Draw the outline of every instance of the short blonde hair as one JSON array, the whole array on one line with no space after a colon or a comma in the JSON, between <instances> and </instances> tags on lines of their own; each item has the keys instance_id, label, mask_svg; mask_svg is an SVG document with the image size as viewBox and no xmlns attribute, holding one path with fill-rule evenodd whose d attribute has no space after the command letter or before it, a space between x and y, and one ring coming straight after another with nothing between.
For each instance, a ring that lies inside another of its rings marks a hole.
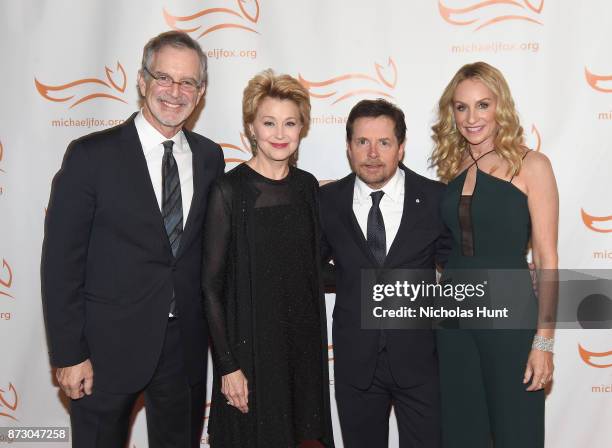
<instances>
[{"instance_id":1,"label":"short blonde hair","mask_svg":"<svg viewBox=\"0 0 612 448\"><path fill-rule=\"evenodd\" d=\"M468 79L482 81L496 96L497 104L495 114L495 119L498 127L494 142L494 151L509 163L508 175L516 175L521 169L524 150L524 141L523 132L509 87L501 72L494 67L484 62L477 62L462 66L446 87L438 103L437 121L432 127L433 133L434 149L430 158L431 167L436 167L438 177L446 184L458 174L463 153L467 149L468 143L458 130L454 121L453 106L453 99L457 86L463 81Z\"/></svg>"},{"instance_id":2,"label":"short blonde hair","mask_svg":"<svg viewBox=\"0 0 612 448\"><path fill-rule=\"evenodd\" d=\"M262 101L267 97L285 100L285 99L293 101L296 105L299 111L302 128L300 134L300 139L304 138L308 133L310 126L310 113L311 109L309 92L298 80L286 74L276 75L272 69L268 69L258 74L249 81L243 93L242 111L244 132L252 143L254 137L251 132L249 126L254 122L258 108ZM291 157L290 164L295 165L297 161L297 152ZM253 155L256 155L257 149L256 145L251 144Z\"/></svg>"}]
</instances>

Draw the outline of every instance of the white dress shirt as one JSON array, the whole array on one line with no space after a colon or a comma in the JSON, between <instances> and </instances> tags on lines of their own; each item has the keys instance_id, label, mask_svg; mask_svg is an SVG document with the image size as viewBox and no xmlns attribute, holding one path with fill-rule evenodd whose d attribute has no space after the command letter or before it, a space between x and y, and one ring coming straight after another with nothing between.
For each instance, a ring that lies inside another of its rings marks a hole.
<instances>
[{"instance_id":1,"label":"white dress shirt","mask_svg":"<svg viewBox=\"0 0 612 448\"><path fill-rule=\"evenodd\" d=\"M184 228L189 212L193 194L193 174L192 153L186 138L182 130L169 139L164 136L147 121L141 112L136 116L134 121L143 151L159 208L162 209L162 162L164 151L163 142L169 140L174 140L173 151L173 155L177 163L180 181L183 216L183 228Z\"/></svg>"},{"instance_id":2,"label":"white dress shirt","mask_svg":"<svg viewBox=\"0 0 612 448\"><path fill-rule=\"evenodd\" d=\"M372 199L370 195L372 192L382 190L384 194L380 202L380 208L384 221L386 236L386 252L387 254L398 232L402 217L404 204L405 186L405 174L399 167L393 176L382 189L376 190L372 189L357 176L355 180L353 200L353 211L365 238L367 239L367 227L368 215L372 205Z\"/></svg>"}]
</instances>

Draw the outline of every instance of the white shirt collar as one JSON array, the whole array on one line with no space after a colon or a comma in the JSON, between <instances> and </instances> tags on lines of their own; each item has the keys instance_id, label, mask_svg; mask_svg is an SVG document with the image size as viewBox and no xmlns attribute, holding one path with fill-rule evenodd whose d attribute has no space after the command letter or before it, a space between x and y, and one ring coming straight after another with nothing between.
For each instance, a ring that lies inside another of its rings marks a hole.
<instances>
[{"instance_id":1,"label":"white shirt collar","mask_svg":"<svg viewBox=\"0 0 612 448\"><path fill-rule=\"evenodd\" d=\"M158 130L154 128L144 116L142 110L135 116L134 123L137 130L143 151L146 156L152 151L161 146L164 141L171 140L175 142L173 149L173 152L180 152L189 150L189 147L186 143L186 139L183 131L181 130L170 139L161 134Z\"/></svg>"},{"instance_id":2,"label":"white shirt collar","mask_svg":"<svg viewBox=\"0 0 612 448\"><path fill-rule=\"evenodd\" d=\"M398 167L395 173L383 188L379 189L372 189L356 175L355 179L354 202L371 204L372 200L370 196L371 192L382 190L388 198L394 202L403 204L404 194L404 180L405 176L403 170Z\"/></svg>"}]
</instances>

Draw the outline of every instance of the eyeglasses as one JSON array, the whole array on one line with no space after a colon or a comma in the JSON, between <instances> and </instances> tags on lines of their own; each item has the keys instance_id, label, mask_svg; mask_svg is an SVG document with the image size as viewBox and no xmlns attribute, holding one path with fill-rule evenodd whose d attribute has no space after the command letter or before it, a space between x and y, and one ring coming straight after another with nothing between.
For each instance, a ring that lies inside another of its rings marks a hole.
<instances>
[{"instance_id":1,"label":"eyeglasses","mask_svg":"<svg viewBox=\"0 0 612 448\"><path fill-rule=\"evenodd\" d=\"M174 84L178 84L179 88L186 92L193 92L198 89L202 84L197 82L193 79L187 79L176 81L169 75L164 73L153 73L145 66L144 69L156 82L159 86L164 87L170 87Z\"/></svg>"}]
</instances>

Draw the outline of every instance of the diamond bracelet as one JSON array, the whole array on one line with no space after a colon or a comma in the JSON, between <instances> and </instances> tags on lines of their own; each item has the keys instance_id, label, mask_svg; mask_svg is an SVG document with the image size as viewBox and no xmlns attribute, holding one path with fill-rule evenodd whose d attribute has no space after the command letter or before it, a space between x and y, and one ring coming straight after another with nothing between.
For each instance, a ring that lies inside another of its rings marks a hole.
<instances>
[{"instance_id":1,"label":"diamond bracelet","mask_svg":"<svg viewBox=\"0 0 612 448\"><path fill-rule=\"evenodd\" d=\"M532 349L534 349L546 352L553 352L554 338L549 338L535 334L532 345Z\"/></svg>"}]
</instances>

